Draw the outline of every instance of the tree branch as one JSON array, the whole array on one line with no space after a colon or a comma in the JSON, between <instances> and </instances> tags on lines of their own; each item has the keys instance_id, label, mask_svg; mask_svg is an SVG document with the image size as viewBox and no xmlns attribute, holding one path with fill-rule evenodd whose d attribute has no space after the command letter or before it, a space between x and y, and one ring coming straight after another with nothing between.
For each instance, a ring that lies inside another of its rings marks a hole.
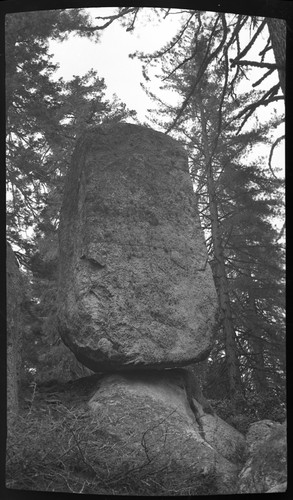
<instances>
[{"instance_id":1,"label":"tree branch","mask_svg":"<svg viewBox=\"0 0 293 500\"><path fill-rule=\"evenodd\" d=\"M136 8L135 13L134 11L134 16L130 26L126 29L127 32L135 30L134 29L135 20L136 20L139 8Z\"/></svg>"},{"instance_id":2,"label":"tree branch","mask_svg":"<svg viewBox=\"0 0 293 500\"><path fill-rule=\"evenodd\" d=\"M270 42L270 40L269 38L265 47L262 51L259 52L259 56L261 56L261 61L263 61L263 59L267 51L272 50L272 46Z\"/></svg>"},{"instance_id":3,"label":"tree branch","mask_svg":"<svg viewBox=\"0 0 293 500\"><path fill-rule=\"evenodd\" d=\"M192 13L179 33L174 38L166 48L161 51L157 52L154 54L150 56L151 55L140 55L141 59L145 59L150 58L152 59L161 57L165 55L168 52L179 42L186 30L191 20L194 16L196 14Z\"/></svg>"},{"instance_id":4,"label":"tree branch","mask_svg":"<svg viewBox=\"0 0 293 500\"><path fill-rule=\"evenodd\" d=\"M247 53L254 43L256 39L259 35L265 26L266 24L266 20L263 20L261 24L253 36L250 41L247 45L238 55L234 60L231 60L232 64L231 65L232 67L237 64L239 64L239 62L238 61Z\"/></svg>"},{"instance_id":5,"label":"tree branch","mask_svg":"<svg viewBox=\"0 0 293 500\"><path fill-rule=\"evenodd\" d=\"M136 14L140 7L124 7L118 14L110 16L98 16L94 19L101 19L105 20L108 19L108 21L104 23L104 24L100 26L86 27L79 27L80 31L87 31L92 32L98 30L102 30L106 28L114 22L115 20L120 18L130 13L135 12L136 12Z\"/></svg>"},{"instance_id":6,"label":"tree branch","mask_svg":"<svg viewBox=\"0 0 293 500\"><path fill-rule=\"evenodd\" d=\"M220 14L217 18L210 36L209 41L208 47L205 54L197 75L195 82L192 86L187 96L184 100L172 124L168 128L164 134L167 134L175 127L187 106L191 98L207 67L214 58L215 58L222 48L226 40L228 31L225 16L225 14ZM223 29L223 35L222 39L219 44L213 52L209 55L208 55L210 47L218 22L221 17Z\"/></svg>"},{"instance_id":7,"label":"tree branch","mask_svg":"<svg viewBox=\"0 0 293 500\"><path fill-rule=\"evenodd\" d=\"M275 148L279 143L281 140L285 139L285 135L283 135L276 139L276 140L273 144L270 151L269 160L268 165L269 163L269 168L273 176L277 179L277 177L274 173L273 171L271 162L273 154Z\"/></svg>"},{"instance_id":8,"label":"tree branch","mask_svg":"<svg viewBox=\"0 0 293 500\"><path fill-rule=\"evenodd\" d=\"M280 232L276 240L274 241L278 242L281 238L283 236L285 229L286 223L284 222Z\"/></svg>"},{"instance_id":9,"label":"tree branch","mask_svg":"<svg viewBox=\"0 0 293 500\"><path fill-rule=\"evenodd\" d=\"M254 83L253 82L252 87L256 88L255 87L257 86L269 76L274 70L272 67L271 69L270 69L258 80Z\"/></svg>"},{"instance_id":10,"label":"tree branch","mask_svg":"<svg viewBox=\"0 0 293 500\"><path fill-rule=\"evenodd\" d=\"M280 87L279 83L274 86L262 96L262 98L255 102L245 107L234 119L234 120L238 119L247 113L247 115L238 130L237 133L238 134L248 119L252 114L258 106L263 105L265 106L271 102L273 102L279 100L284 99L284 96L274 96L278 91Z\"/></svg>"},{"instance_id":11,"label":"tree branch","mask_svg":"<svg viewBox=\"0 0 293 500\"><path fill-rule=\"evenodd\" d=\"M234 65L243 66L250 66L264 68L268 68L273 70L278 69L283 69L283 67L274 63L268 63L253 61L245 60L233 62L236 61L231 59L230 58L231 66L232 67L236 66Z\"/></svg>"}]
</instances>

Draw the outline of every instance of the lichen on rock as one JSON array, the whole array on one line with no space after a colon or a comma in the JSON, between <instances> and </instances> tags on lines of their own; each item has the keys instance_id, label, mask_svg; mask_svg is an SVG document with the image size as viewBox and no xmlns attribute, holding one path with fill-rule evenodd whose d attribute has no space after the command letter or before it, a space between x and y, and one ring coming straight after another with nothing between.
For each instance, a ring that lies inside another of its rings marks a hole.
<instances>
[{"instance_id":1,"label":"lichen on rock","mask_svg":"<svg viewBox=\"0 0 293 500\"><path fill-rule=\"evenodd\" d=\"M58 306L58 329L65 343L82 363L95 371L110 371L121 368L133 369L149 367L162 368L187 365L207 355L212 345L217 298L197 209L185 151L181 145L166 135L145 127L122 123L106 129L100 128L89 131L78 141L66 182L59 231L60 253L60 272Z\"/></svg>"},{"instance_id":2,"label":"lichen on rock","mask_svg":"<svg viewBox=\"0 0 293 500\"><path fill-rule=\"evenodd\" d=\"M215 482L214 489L217 493L232 493L237 482L238 468L236 457L242 450L245 438L237 431L224 422L219 417L203 412L202 416L210 417L209 423L200 424L200 416L196 415L190 405L183 379L183 369L178 370L148 370L137 372L122 372L103 376L100 385L88 403L90 414L96 418L100 434L104 432L106 448L109 433L117 444L115 450L109 450L107 462L112 464L111 475L115 476L127 468L135 470L143 470L148 478L161 469L161 480L165 480L167 475L180 491L187 475L191 479L212 477Z\"/></svg>"},{"instance_id":3,"label":"lichen on rock","mask_svg":"<svg viewBox=\"0 0 293 500\"><path fill-rule=\"evenodd\" d=\"M247 459L239 475L238 488L238 493L260 493L285 491L287 482L287 444L286 421L282 424L268 420L262 420L251 425L246 437L247 445Z\"/></svg>"}]
</instances>

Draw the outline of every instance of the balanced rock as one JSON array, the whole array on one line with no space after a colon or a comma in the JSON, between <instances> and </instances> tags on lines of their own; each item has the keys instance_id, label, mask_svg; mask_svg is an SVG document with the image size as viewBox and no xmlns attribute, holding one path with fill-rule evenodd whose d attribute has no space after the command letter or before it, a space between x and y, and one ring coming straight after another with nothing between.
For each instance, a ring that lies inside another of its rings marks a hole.
<instances>
[{"instance_id":1,"label":"balanced rock","mask_svg":"<svg viewBox=\"0 0 293 500\"><path fill-rule=\"evenodd\" d=\"M165 135L148 128L132 124L120 123L107 128L99 127L87 132L77 143L66 182L59 231L60 265L58 328L64 342L84 365L97 372L150 367L159 369L186 365L206 357L211 348L217 303L216 293L199 218L185 151L179 143Z\"/></svg>"},{"instance_id":2,"label":"balanced rock","mask_svg":"<svg viewBox=\"0 0 293 500\"><path fill-rule=\"evenodd\" d=\"M194 494L199 494L203 485L208 486L206 494L232 493L237 483L238 467L237 457L241 455L245 442L244 438L239 432L211 413L206 414L200 402L192 398L197 411L191 408L188 395L182 383L182 370L173 370L151 371L143 370L138 373L132 372L105 375L100 382L100 386L88 403L92 415L96 420L96 428L99 434L99 441L92 434L90 455L93 468L99 465L101 449L103 450L103 459L108 465L110 473L108 480L128 473L132 475L139 473L140 477L153 478L161 484L164 491L179 491L183 494L186 483L191 487ZM210 421L202 426L202 420L205 415Z\"/></svg>"}]
</instances>

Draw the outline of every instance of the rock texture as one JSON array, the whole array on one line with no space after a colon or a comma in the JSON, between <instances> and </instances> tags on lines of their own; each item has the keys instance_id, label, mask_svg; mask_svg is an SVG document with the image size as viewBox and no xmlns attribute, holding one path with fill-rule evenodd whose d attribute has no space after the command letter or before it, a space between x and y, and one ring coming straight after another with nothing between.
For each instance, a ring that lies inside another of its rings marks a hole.
<instances>
[{"instance_id":1,"label":"rock texture","mask_svg":"<svg viewBox=\"0 0 293 500\"><path fill-rule=\"evenodd\" d=\"M21 364L21 357L22 335L23 325L21 309L21 305L23 301L23 288L22 279L18 264L11 246L7 242L6 249L7 296L7 402L8 424L13 421L18 412L18 391L19 375Z\"/></svg>"},{"instance_id":2,"label":"rock texture","mask_svg":"<svg viewBox=\"0 0 293 500\"><path fill-rule=\"evenodd\" d=\"M119 123L107 129L99 128L86 133L77 144L66 183L59 232L60 254L60 272L58 326L62 339L84 365L95 371L108 371L146 367L161 368L187 365L207 356L212 344L212 333L217 305L216 293L210 268L207 262L207 253L197 211L186 155L182 147L175 141L163 134L141 126Z\"/></svg>"},{"instance_id":3,"label":"rock texture","mask_svg":"<svg viewBox=\"0 0 293 500\"><path fill-rule=\"evenodd\" d=\"M108 462L112 477L118 477L126 471L143 472L148 478L160 471L160 483L164 484L164 492L171 481L173 490L183 492L185 481L194 479L194 485L207 481L214 484L206 494L232 492L237 482L238 467L237 461L242 452L245 441L242 435L219 418L210 414L201 413L195 414L190 407L185 389L182 385L181 375L172 370L166 370L162 372L120 373L104 376L98 389L89 402L90 410L97 420L97 427L100 436L104 436L103 459ZM95 455L99 461L99 449L95 453L91 450L91 458ZM108 457L104 454L111 440L112 446L108 448ZM196 406L200 408L201 404L195 401Z\"/></svg>"},{"instance_id":4,"label":"rock texture","mask_svg":"<svg viewBox=\"0 0 293 500\"><path fill-rule=\"evenodd\" d=\"M281 424L268 419L265 419L255 422L250 425L246 435L246 455L252 455L260 446L263 443L269 438L273 431L281 426Z\"/></svg>"},{"instance_id":5,"label":"rock texture","mask_svg":"<svg viewBox=\"0 0 293 500\"><path fill-rule=\"evenodd\" d=\"M287 491L287 481L285 481L285 482L277 484L277 485L271 488L266 492L268 493L282 493Z\"/></svg>"},{"instance_id":6,"label":"rock texture","mask_svg":"<svg viewBox=\"0 0 293 500\"><path fill-rule=\"evenodd\" d=\"M255 423L251 425L246 437L247 445L247 459L239 475L238 490L239 493L258 493L281 492L286 491L287 483L287 453L286 422L282 424L266 420Z\"/></svg>"}]
</instances>

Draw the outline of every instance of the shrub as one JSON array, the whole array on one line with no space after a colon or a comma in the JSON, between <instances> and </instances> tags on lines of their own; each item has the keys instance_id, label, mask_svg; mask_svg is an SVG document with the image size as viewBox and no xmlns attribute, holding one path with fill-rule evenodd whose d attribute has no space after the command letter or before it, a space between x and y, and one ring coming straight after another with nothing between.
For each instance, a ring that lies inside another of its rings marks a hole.
<instances>
[{"instance_id":1,"label":"shrub","mask_svg":"<svg viewBox=\"0 0 293 500\"><path fill-rule=\"evenodd\" d=\"M113 457L113 465L117 457L117 436L109 435L105 441L105 427L98 428L96 419L91 415L86 406L75 408L59 404L43 406L34 403L29 411L20 416L15 424L9 428L7 438L6 483L7 488L27 490L98 494L143 495L171 496L184 495L217 494L216 478L213 473L194 476L184 470L180 471L180 485L176 476L177 469L172 468L172 464L162 470L151 471L146 467L131 467L127 470L122 470L114 476L111 470L116 470L108 457Z\"/></svg>"},{"instance_id":2,"label":"shrub","mask_svg":"<svg viewBox=\"0 0 293 500\"><path fill-rule=\"evenodd\" d=\"M282 423L286 417L286 407L284 403L279 401L272 392L266 392L262 394L258 394L252 393L246 396L246 400L240 399L238 405L236 401L236 409L234 409L229 399L215 400L210 400L213 407L218 416L234 427L243 434L246 434L249 426L255 421L260 420L267 419Z\"/></svg>"}]
</instances>

